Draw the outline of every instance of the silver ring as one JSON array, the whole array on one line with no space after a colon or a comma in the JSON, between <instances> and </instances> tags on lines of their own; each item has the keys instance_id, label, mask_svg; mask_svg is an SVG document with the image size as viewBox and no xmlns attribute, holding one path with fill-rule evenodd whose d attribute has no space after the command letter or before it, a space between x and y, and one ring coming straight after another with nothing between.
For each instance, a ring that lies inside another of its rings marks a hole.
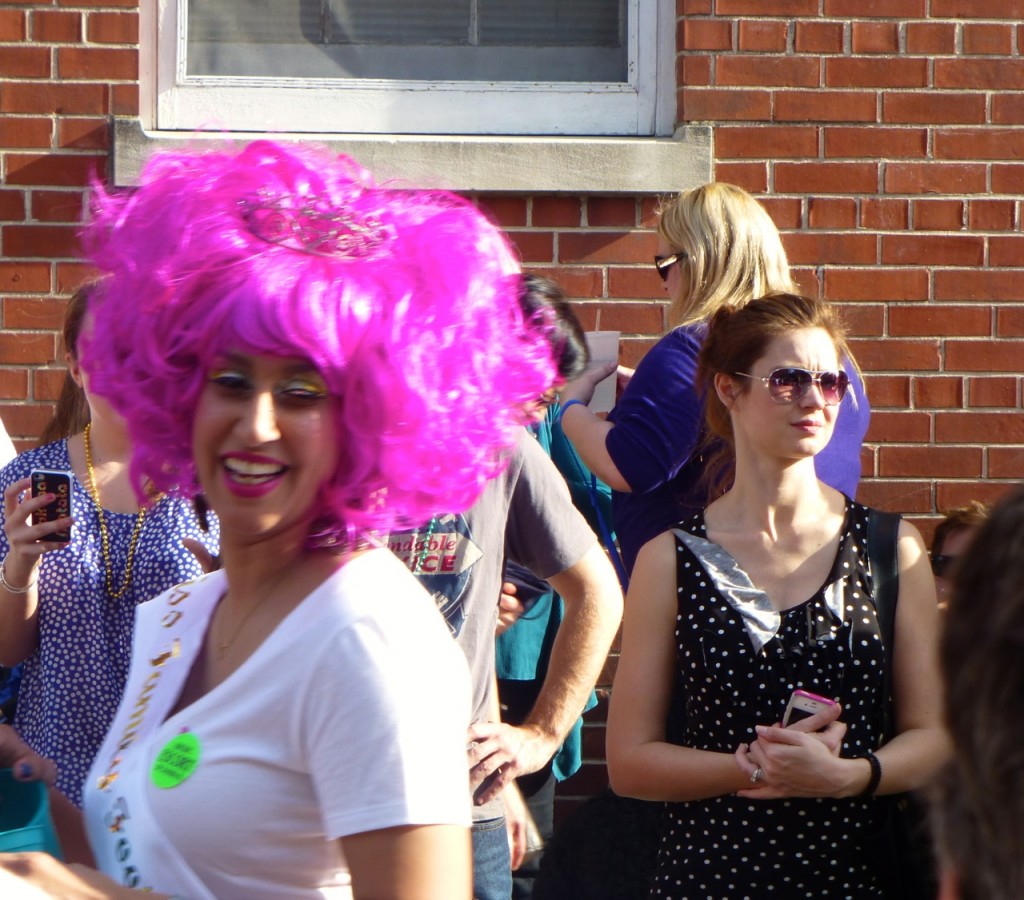
<instances>
[{"instance_id":1,"label":"silver ring","mask_svg":"<svg viewBox=\"0 0 1024 900\"><path fill-rule=\"evenodd\" d=\"M762 767L757 767L750 777L750 781L755 784L759 782L763 777L764 773Z\"/></svg>"}]
</instances>

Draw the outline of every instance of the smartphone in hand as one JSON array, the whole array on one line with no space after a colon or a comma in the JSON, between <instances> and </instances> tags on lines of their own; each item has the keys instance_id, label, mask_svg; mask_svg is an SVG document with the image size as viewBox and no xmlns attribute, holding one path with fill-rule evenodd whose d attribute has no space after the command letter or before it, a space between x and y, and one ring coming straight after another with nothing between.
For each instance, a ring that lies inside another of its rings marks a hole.
<instances>
[{"instance_id":1,"label":"smartphone in hand","mask_svg":"<svg viewBox=\"0 0 1024 900\"><path fill-rule=\"evenodd\" d=\"M55 495L55 500L33 513L33 524L40 524L71 516L71 473L63 471L41 470L34 470L30 473L31 485L31 493L33 497L51 493ZM70 527L43 536L40 540L65 543L71 540Z\"/></svg>"},{"instance_id":2,"label":"smartphone in hand","mask_svg":"<svg viewBox=\"0 0 1024 900\"><path fill-rule=\"evenodd\" d=\"M787 705L782 723L784 727L788 726L803 719L808 718L823 710L836 705L835 701L801 689L795 689L792 694Z\"/></svg>"}]
</instances>

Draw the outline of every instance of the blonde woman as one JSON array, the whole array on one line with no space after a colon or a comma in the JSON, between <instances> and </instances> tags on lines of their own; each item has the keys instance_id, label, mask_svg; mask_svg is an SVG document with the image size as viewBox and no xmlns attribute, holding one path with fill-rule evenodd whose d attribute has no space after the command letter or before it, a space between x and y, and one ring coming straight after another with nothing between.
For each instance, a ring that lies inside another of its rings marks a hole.
<instances>
[{"instance_id":1,"label":"blonde woman","mask_svg":"<svg viewBox=\"0 0 1024 900\"><path fill-rule=\"evenodd\" d=\"M630 572L641 545L679 520L685 511L702 508L707 498L702 482L704 464L701 454L703 400L695 388L696 363L710 317L720 308L738 307L769 293L794 291L788 263L778 231L764 208L742 188L723 183L710 183L681 193L665 204L658 221L659 246L654 264L670 299L668 318L672 328L644 358L606 421L586 408L597 382L610 373L608 368L593 370L560 391L563 429L591 471L613 488L614 522L626 569ZM851 396L842 405L833 441L815 461L819 477L853 499L860 474L860 448L871 413L855 366L845 364L852 381Z\"/></svg>"}]
</instances>

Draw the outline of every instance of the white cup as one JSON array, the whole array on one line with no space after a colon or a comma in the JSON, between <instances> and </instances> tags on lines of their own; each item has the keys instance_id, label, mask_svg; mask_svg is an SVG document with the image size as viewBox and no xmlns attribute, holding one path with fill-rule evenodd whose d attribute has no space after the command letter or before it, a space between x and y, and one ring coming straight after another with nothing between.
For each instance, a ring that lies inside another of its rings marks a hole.
<instances>
[{"instance_id":1,"label":"white cup","mask_svg":"<svg viewBox=\"0 0 1024 900\"><path fill-rule=\"evenodd\" d=\"M618 363L620 331L598 331L585 333L590 355L590 369L597 368L607 363ZM588 405L592 412L608 412L613 408L616 398L616 374L614 370L610 375L603 379L596 385L593 397Z\"/></svg>"}]
</instances>

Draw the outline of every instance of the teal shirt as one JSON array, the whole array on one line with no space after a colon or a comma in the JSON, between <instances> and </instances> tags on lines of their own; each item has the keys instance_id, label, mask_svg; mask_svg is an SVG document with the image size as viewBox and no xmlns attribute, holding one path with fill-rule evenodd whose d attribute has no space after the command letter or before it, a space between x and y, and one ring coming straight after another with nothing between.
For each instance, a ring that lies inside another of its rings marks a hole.
<instances>
[{"instance_id":1,"label":"teal shirt","mask_svg":"<svg viewBox=\"0 0 1024 900\"><path fill-rule=\"evenodd\" d=\"M498 680L531 681L543 682L555 637L564 615L562 599L553 590L540 597L528 612L496 640L496 668ZM561 407L556 403L549 408L544 419L530 429L565 478L574 503L596 532L600 533L590 489L591 474L562 432L558 419ZM552 760L554 776L561 782L580 769L583 719L579 718ZM598 481L598 503L605 522L611 523L610 488ZM597 700L593 690L584 711L595 707Z\"/></svg>"}]
</instances>

